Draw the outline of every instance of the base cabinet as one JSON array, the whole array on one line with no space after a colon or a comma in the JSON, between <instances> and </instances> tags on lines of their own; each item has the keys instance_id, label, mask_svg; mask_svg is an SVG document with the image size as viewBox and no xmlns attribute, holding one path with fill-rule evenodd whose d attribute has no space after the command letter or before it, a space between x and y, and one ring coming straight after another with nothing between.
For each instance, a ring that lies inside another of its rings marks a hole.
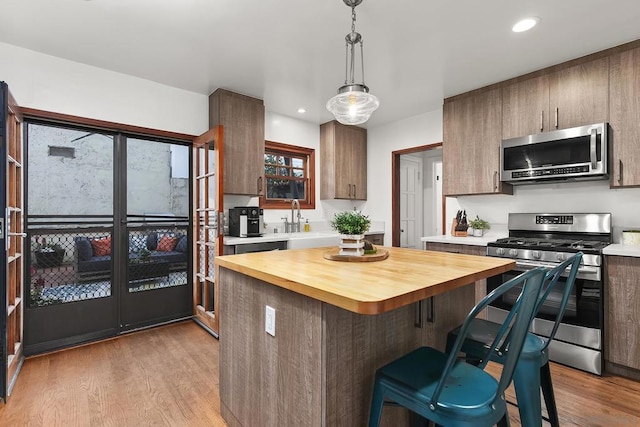
<instances>
[{"instance_id":1,"label":"base cabinet","mask_svg":"<svg viewBox=\"0 0 640 427\"><path fill-rule=\"evenodd\" d=\"M471 245L448 243L425 242L425 250L444 252L481 256L486 256L486 247L484 246ZM475 282L474 300L476 305L487 293L486 279L484 279L479 281ZM480 317L486 316L486 310L485 313L478 316ZM464 313L465 316L468 313Z\"/></svg>"},{"instance_id":2,"label":"base cabinet","mask_svg":"<svg viewBox=\"0 0 640 427\"><path fill-rule=\"evenodd\" d=\"M605 361L640 371L640 287L639 283L640 273L640 258L617 256L605 256L605 264L608 275L608 282L605 287Z\"/></svg>"}]
</instances>

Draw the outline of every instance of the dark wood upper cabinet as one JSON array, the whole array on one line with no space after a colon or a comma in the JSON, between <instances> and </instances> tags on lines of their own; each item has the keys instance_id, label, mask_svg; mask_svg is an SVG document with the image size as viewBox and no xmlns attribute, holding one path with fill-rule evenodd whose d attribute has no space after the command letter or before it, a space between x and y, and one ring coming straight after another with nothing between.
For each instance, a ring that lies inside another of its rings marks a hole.
<instances>
[{"instance_id":1,"label":"dark wood upper cabinet","mask_svg":"<svg viewBox=\"0 0 640 427\"><path fill-rule=\"evenodd\" d=\"M512 186L501 182L499 178L500 157L499 152L501 139L502 101L501 89L500 88L478 93L449 102L444 104L443 153L443 178L444 194L448 196L501 193L512 194Z\"/></svg>"},{"instance_id":2,"label":"dark wood upper cabinet","mask_svg":"<svg viewBox=\"0 0 640 427\"><path fill-rule=\"evenodd\" d=\"M367 130L359 127L340 124L337 120L320 125L320 196L321 200L334 199L367 200Z\"/></svg>"},{"instance_id":3,"label":"dark wood upper cabinet","mask_svg":"<svg viewBox=\"0 0 640 427\"><path fill-rule=\"evenodd\" d=\"M264 142L265 108L262 100L239 94L222 89L218 89L209 96L209 127L213 128L218 125L222 125L224 134L224 188L225 194L232 194L256 196L262 194L264 183Z\"/></svg>"},{"instance_id":4,"label":"dark wood upper cabinet","mask_svg":"<svg viewBox=\"0 0 640 427\"><path fill-rule=\"evenodd\" d=\"M610 160L611 170L611 187L640 186L640 47L612 55L610 59L610 116L612 155Z\"/></svg>"},{"instance_id":5,"label":"dark wood upper cabinet","mask_svg":"<svg viewBox=\"0 0 640 427\"><path fill-rule=\"evenodd\" d=\"M503 139L525 136L532 134L608 121L609 103L609 59L605 57L566 68L514 83L503 88L503 110L502 133Z\"/></svg>"}]
</instances>

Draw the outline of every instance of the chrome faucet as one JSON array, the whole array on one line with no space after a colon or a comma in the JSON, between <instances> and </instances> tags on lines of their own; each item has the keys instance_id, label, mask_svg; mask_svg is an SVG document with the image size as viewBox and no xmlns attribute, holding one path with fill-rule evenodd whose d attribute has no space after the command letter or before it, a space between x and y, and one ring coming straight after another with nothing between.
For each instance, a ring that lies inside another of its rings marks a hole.
<instances>
[{"instance_id":1,"label":"chrome faucet","mask_svg":"<svg viewBox=\"0 0 640 427\"><path fill-rule=\"evenodd\" d=\"M291 206L291 232L300 232L300 218L301 220L300 204L298 199L292 199ZM297 205L297 215L298 216L294 217L294 210ZM296 220L297 217L297 222Z\"/></svg>"}]
</instances>

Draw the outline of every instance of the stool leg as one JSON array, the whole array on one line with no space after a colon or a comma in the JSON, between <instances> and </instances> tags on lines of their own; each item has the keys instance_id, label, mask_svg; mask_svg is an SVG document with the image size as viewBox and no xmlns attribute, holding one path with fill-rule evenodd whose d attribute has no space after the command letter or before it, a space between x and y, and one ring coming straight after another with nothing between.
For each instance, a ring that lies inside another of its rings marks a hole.
<instances>
[{"instance_id":1,"label":"stool leg","mask_svg":"<svg viewBox=\"0 0 640 427\"><path fill-rule=\"evenodd\" d=\"M383 408L384 400L384 387L382 386L376 381L374 387L373 395L372 400L370 411L369 423L369 427L378 427L380 423Z\"/></svg>"},{"instance_id":2,"label":"stool leg","mask_svg":"<svg viewBox=\"0 0 640 427\"><path fill-rule=\"evenodd\" d=\"M513 378L521 421L522 427L542 427L541 401L540 396L540 361L537 359L521 359L517 363Z\"/></svg>"},{"instance_id":3,"label":"stool leg","mask_svg":"<svg viewBox=\"0 0 640 427\"><path fill-rule=\"evenodd\" d=\"M547 363L540 367L541 386L549 418L549 421L552 427L558 427L560 426L553 388L549 364Z\"/></svg>"}]
</instances>

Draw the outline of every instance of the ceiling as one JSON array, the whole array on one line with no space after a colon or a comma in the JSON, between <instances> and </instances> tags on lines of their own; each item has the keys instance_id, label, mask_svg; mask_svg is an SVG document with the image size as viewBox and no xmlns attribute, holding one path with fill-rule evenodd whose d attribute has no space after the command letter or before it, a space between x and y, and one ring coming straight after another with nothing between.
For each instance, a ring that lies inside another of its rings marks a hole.
<instances>
[{"instance_id":1,"label":"ceiling","mask_svg":"<svg viewBox=\"0 0 640 427\"><path fill-rule=\"evenodd\" d=\"M317 123L332 119L325 107L326 102L344 82L344 37L350 30L350 9L338 0L2 0L3 19L0 25L0 41L66 59L143 78L175 87L207 95L219 87L264 99L267 110ZM441 106L443 98L640 38L640 0L430 0L365 0L357 9L356 30L362 34L364 42L366 83L382 103L367 125L377 125L433 110ZM511 26L519 19L528 16L539 16L540 24L528 33L512 33ZM298 107L306 107L306 115L297 114Z\"/></svg>"}]
</instances>

